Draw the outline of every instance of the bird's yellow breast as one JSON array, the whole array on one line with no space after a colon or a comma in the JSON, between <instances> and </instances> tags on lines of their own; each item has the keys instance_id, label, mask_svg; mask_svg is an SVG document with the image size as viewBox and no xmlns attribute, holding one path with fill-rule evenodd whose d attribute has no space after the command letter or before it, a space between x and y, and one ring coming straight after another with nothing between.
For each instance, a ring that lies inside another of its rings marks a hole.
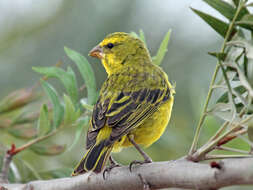
<instances>
[{"instance_id":1,"label":"bird's yellow breast","mask_svg":"<svg viewBox=\"0 0 253 190\"><path fill-rule=\"evenodd\" d=\"M170 119L172 107L173 105L174 99L173 94L170 99L159 107L157 111L155 112L148 118L139 126L132 130L129 134L133 136L136 143L144 146L147 147L149 146L159 139L164 132L167 126ZM113 148L113 152L118 152L123 148L132 146L131 142L129 142L128 138L125 136L123 136L120 141L115 143Z\"/></svg>"}]
</instances>

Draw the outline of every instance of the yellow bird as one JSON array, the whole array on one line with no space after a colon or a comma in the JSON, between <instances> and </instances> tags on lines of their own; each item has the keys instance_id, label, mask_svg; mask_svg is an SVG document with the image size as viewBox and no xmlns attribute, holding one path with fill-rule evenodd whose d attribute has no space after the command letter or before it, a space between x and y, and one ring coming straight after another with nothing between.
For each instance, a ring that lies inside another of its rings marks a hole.
<instances>
[{"instance_id":1,"label":"yellow bird","mask_svg":"<svg viewBox=\"0 0 253 190\"><path fill-rule=\"evenodd\" d=\"M97 173L102 171L109 157L113 165L111 168L115 165L110 155L111 152L118 152L123 148L133 146L144 156L144 163L153 161L140 149L139 145L147 147L159 139L165 130L170 118L175 92L173 87L168 80L166 73L159 67L153 64L149 52L142 41L126 33L121 32L117 32L109 35L98 45L90 51L90 56L96 57L100 59L108 75L107 79L102 86L98 100L94 107L92 116L87 134L86 145L88 151L73 171L72 175L77 175L89 171L93 171Z\"/></svg>"}]
</instances>

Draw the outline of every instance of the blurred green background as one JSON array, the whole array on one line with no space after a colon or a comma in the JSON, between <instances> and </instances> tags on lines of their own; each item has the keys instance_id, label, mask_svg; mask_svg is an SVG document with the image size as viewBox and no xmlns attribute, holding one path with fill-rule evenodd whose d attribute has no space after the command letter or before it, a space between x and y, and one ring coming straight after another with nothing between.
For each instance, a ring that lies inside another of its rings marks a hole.
<instances>
[{"instance_id":1,"label":"blurred green background","mask_svg":"<svg viewBox=\"0 0 253 190\"><path fill-rule=\"evenodd\" d=\"M109 33L120 31L129 32L133 31L138 32L141 28L146 35L146 39L151 55L155 54L163 37L169 29L173 29L166 56L161 66L169 76L170 81L176 84L176 96L171 121L167 130L160 140L145 151L156 161L173 160L185 155L189 149L193 138L194 132L207 92L210 79L216 63L215 59L208 55L207 51L216 51L220 48L222 40L212 29L190 10L189 6L220 16L200 0L191 1L153 0L109 0L105 1L97 0L53 0L36 0L36 3L31 0L22 0L18 1L0 0L0 98L16 89L31 86L37 82L41 76L31 70L33 66L53 66L60 60L66 65L73 65L64 52L64 46L70 47L86 56L94 69L99 89L106 77L106 73L98 60L87 56L88 52ZM28 151L21 153L17 159L26 159L37 171L43 171L65 167L72 168L81 158L85 152L85 132L77 146L72 150L55 157L38 156ZM114 156L118 162L126 164L135 159L142 159L134 149L129 148ZM56 136L56 142L70 145L74 137L74 130L70 129ZM202 142L217 128L217 121L211 118L206 124L206 130L203 131ZM7 135L0 134L1 142L10 145L13 139ZM81 87L81 77L78 83Z\"/></svg>"}]
</instances>

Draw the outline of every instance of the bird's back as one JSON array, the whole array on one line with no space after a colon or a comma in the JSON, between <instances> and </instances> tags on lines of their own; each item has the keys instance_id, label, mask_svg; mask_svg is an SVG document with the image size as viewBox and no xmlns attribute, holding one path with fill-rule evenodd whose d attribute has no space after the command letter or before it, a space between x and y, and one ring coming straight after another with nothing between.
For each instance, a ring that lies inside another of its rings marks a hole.
<instances>
[{"instance_id":1,"label":"bird's back","mask_svg":"<svg viewBox=\"0 0 253 190\"><path fill-rule=\"evenodd\" d=\"M140 109L135 109L131 115L129 121L132 120L139 115L143 114L142 121L133 126L129 132L135 136L136 143L141 144L148 146L160 138L164 131L169 121L173 103L173 98L174 90L167 78L167 75L157 66L151 64L140 69L130 68L122 72L110 75L103 85L100 94L100 98L105 99L111 99L109 107L113 107L118 100L124 96L127 100L129 96L137 104ZM123 147L127 147L132 145L125 136L125 134L119 138L121 141L114 144L114 151L119 151ZM119 101L118 106L116 113L117 115L125 109L124 102L126 101L121 101L121 105Z\"/></svg>"}]
</instances>

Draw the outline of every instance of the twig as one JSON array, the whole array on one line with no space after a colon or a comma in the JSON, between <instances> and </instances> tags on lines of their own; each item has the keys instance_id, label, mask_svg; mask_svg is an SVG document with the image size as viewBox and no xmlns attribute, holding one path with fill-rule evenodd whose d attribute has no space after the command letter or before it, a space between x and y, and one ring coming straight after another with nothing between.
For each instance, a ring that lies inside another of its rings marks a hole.
<instances>
[{"instance_id":1,"label":"twig","mask_svg":"<svg viewBox=\"0 0 253 190\"><path fill-rule=\"evenodd\" d=\"M231 133L224 137L219 141L218 140L217 146L220 146L229 142L240 135L245 134L247 131L247 129L243 128L239 128L234 132L235 131L231 131Z\"/></svg>"},{"instance_id":2,"label":"twig","mask_svg":"<svg viewBox=\"0 0 253 190\"><path fill-rule=\"evenodd\" d=\"M215 135L210 138L208 142L208 143L218 138L227 127L229 123L227 120L225 123L224 121L224 123L215 134Z\"/></svg>"},{"instance_id":3,"label":"twig","mask_svg":"<svg viewBox=\"0 0 253 190\"><path fill-rule=\"evenodd\" d=\"M9 183L8 180L8 175L10 164L12 160L13 155L12 157L12 155L8 153L8 150L5 155L3 160L2 169L0 175L0 183Z\"/></svg>"},{"instance_id":4,"label":"twig","mask_svg":"<svg viewBox=\"0 0 253 190\"><path fill-rule=\"evenodd\" d=\"M205 160L217 159L221 159L236 158L253 158L253 156L251 155L243 155L239 154L237 155L207 155L205 156Z\"/></svg>"},{"instance_id":5,"label":"twig","mask_svg":"<svg viewBox=\"0 0 253 190\"><path fill-rule=\"evenodd\" d=\"M50 133L44 136L39 137L30 141L27 143L23 145L18 148L14 148L16 149L10 154L14 155L20 152L21 151L22 151L28 148L32 145L39 142L44 140L47 139L47 138L52 136L56 134L59 130L55 130Z\"/></svg>"},{"instance_id":6,"label":"twig","mask_svg":"<svg viewBox=\"0 0 253 190\"><path fill-rule=\"evenodd\" d=\"M216 146L215 149L227 151L235 152L245 154L249 154L249 152L247 151L242 150L234 148L221 146Z\"/></svg>"},{"instance_id":7,"label":"twig","mask_svg":"<svg viewBox=\"0 0 253 190\"><path fill-rule=\"evenodd\" d=\"M225 141L224 140L224 138L229 137L227 136L241 129L241 126L239 125L237 125L235 126L224 133L218 137L214 140L210 142L207 142L205 145L198 149L197 153L196 151L190 158L187 159L190 159L194 161L199 161L204 159L206 154L213 150L218 144L221 145L226 143L230 140L231 140L237 136L239 134L233 134L233 136L229 139ZM224 142L222 143L221 141L223 140ZM243 132L245 132L244 130Z\"/></svg>"},{"instance_id":8,"label":"twig","mask_svg":"<svg viewBox=\"0 0 253 190\"><path fill-rule=\"evenodd\" d=\"M0 175L0 183L8 183L8 175L10 164L12 160L12 157L16 155L18 153L28 148L34 144L44 140L49 137L53 136L54 135L59 131L60 127L59 126L58 130L55 130L48 134L44 136L42 136L30 141L27 143L23 145L18 148L16 148L14 144L12 145L11 149L7 151L3 160L3 166Z\"/></svg>"},{"instance_id":9,"label":"twig","mask_svg":"<svg viewBox=\"0 0 253 190\"><path fill-rule=\"evenodd\" d=\"M193 154L196 150L197 145L200 134L201 129L203 125L204 121L206 117L206 113L211 96L212 96L213 90L212 86L214 85L217 75L218 72L220 68L220 63L219 65L220 60L218 60L216 66L211 82L209 86L209 89L205 104L204 105L203 111L198 124L192 144L191 149L190 147L189 155L193 155ZM231 22L225 36L224 41L221 48L220 53L224 53L225 48L228 41L232 34L235 22L241 10L244 6L244 2L243 4L241 0L240 3L240 4L237 9L232 21Z\"/></svg>"}]
</instances>

